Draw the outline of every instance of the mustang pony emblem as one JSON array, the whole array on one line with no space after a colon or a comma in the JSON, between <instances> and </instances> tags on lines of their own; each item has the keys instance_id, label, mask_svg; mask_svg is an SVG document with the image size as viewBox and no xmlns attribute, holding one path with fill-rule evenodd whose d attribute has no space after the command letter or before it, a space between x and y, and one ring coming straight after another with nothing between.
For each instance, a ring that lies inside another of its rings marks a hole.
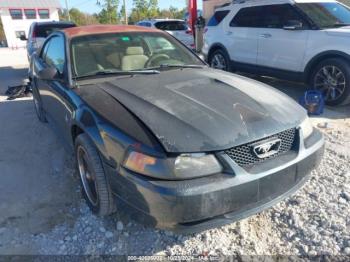
<instances>
[{"instance_id":1,"label":"mustang pony emblem","mask_svg":"<svg viewBox=\"0 0 350 262\"><path fill-rule=\"evenodd\" d=\"M271 140L266 142L265 140L262 144L257 144L253 145L253 151L257 157L261 159L269 157L279 152L279 151L281 144L281 139L276 138L276 139Z\"/></svg>"}]
</instances>

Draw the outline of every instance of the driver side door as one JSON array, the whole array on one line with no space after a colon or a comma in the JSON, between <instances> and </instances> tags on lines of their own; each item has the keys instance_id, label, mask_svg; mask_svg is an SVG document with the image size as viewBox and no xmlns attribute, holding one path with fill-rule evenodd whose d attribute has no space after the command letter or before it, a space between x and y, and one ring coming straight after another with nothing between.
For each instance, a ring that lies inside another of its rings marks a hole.
<instances>
[{"instance_id":1,"label":"driver side door","mask_svg":"<svg viewBox=\"0 0 350 262\"><path fill-rule=\"evenodd\" d=\"M263 18L258 33L258 47L257 64L261 66L285 70L298 72L302 71L302 66L309 34L309 27L308 22L304 20L295 8L289 4L282 4L278 5L273 5L261 6L262 10L261 14ZM303 26L299 29L293 30L287 30L283 27L287 25L288 21L300 21Z\"/></svg>"},{"instance_id":2,"label":"driver side door","mask_svg":"<svg viewBox=\"0 0 350 262\"><path fill-rule=\"evenodd\" d=\"M53 124L58 134L65 140L70 141L70 122L73 110L71 100L69 94L70 89L68 88L65 46L65 40L63 34L55 34L46 42L39 60L41 70L48 67L55 68L57 71L56 76L52 79L41 79L37 76L37 84L45 112L49 122Z\"/></svg>"}]
</instances>

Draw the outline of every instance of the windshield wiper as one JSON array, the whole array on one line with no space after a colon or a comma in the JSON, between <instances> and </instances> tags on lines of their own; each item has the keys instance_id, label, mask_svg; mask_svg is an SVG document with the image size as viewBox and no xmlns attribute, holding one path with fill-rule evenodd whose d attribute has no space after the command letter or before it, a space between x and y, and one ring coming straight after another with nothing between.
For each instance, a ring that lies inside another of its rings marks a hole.
<instances>
[{"instance_id":1,"label":"windshield wiper","mask_svg":"<svg viewBox=\"0 0 350 262\"><path fill-rule=\"evenodd\" d=\"M350 26L350 24L348 23L336 23L332 26L337 27Z\"/></svg>"},{"instance_id":2,"label":"windshield wiper","mask_svg":"<svg viewBox=\"0 0 350 262\"><path fill-rule=\"evenodd\" d=\"M162 64L156 67L154 67L146 68L152 70L152 69L156 69L173 68L204 68L204 65L187 64Z\"/></svg>"},{"instance_id":3,"label":"windshield wiper","mask_svg":"<svg viewBox=\"0 0 350 262\"><path fill-rule=\"evenodd\" d=\"M78 79L90 77L99 76L116 75L120 76L125 75L144 75L159 74L160 72L161 71L153 70L132 70L128 71L110 70L101 70L92 73L80 76L75 77L74 79Z\"/></svg>"},{"instance_id":4,"label":"windshield wiper","mask_svg":"<svg viewBox=\"0 0 350 262\"><path fill-rule=\"evenodd\" d=\"M202 68L205 66L203 65L187 64L162 64L158 67L161 68Z\"/></svg>"}]
</instances>

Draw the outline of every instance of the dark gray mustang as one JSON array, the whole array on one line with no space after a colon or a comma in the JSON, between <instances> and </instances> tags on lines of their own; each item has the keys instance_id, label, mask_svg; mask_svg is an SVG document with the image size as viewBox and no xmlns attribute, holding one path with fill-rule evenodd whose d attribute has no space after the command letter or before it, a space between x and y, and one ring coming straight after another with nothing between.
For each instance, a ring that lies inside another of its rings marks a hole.
<instances>
[{"instance_id":1,"label":"dark gray mustang","mask_svg":"<svg viewBox=\"0 0 350 262\"><path fill-rule=\"evenodd\" d=\"M182 231L199 231L209 227L218 226L253 214L267 208L296 191L306 180L311 170L317 166L322 155L324 142L323 136L310 123L305 111L291 99L267 85L236 75L208 68L206 64L173 37L161 31L139 27L115 26L86 26L66 29L52 34L46 41L38 54L34 54L31 67L35 108L40 120L52 123L57 131L75 150L84 196L92 211L99 215L108 215L116 211L116 207L122 205L138 214L134 217L158 227Z\"/></svg>"}]
</instances>

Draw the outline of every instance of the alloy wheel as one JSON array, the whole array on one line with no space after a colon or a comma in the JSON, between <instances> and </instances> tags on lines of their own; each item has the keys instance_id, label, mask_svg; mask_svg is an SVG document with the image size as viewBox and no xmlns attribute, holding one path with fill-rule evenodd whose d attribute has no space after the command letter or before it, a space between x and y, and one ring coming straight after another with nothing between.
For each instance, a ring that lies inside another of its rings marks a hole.
<instances>
[{"instance_id":1,"label":"alloy wheel","mask_svg":"<svg viewBox=\"0 0 350 262\"><path fill-rule=\"evenodd\" d=\"M98 197L96 179L94 172L91 167L88 155L84 148L80 145L77 150L77 156L78 166L80 177L82 182L83 188L90 202L93 206L97 206L98 202Z\"/></svg>"},{"instance_id":2,"label":"alloy wheel","mask_svg":"<svg viewBox=\"0 0 350 262\"><path fill-rule=\"evenodd\" d=\"M220 53L216 53L213 57L211 61L211 67L217 69L223 70L227 70L227 67L225 57Z\"/></svg>"},{"instance_id":3,"label":"alloy wheel","mask_svg":"<svg viewBox=\"0 0 350 262\"><path fill-rule=\"evenodd\" d=\"M333 101L338 99L342 96L346 89L346 79L345 75L337 66L331 65L326 65L321 68L316 74L314 80L314 87L322 92L326 101Z\"/></svg>"}]
</instances>

